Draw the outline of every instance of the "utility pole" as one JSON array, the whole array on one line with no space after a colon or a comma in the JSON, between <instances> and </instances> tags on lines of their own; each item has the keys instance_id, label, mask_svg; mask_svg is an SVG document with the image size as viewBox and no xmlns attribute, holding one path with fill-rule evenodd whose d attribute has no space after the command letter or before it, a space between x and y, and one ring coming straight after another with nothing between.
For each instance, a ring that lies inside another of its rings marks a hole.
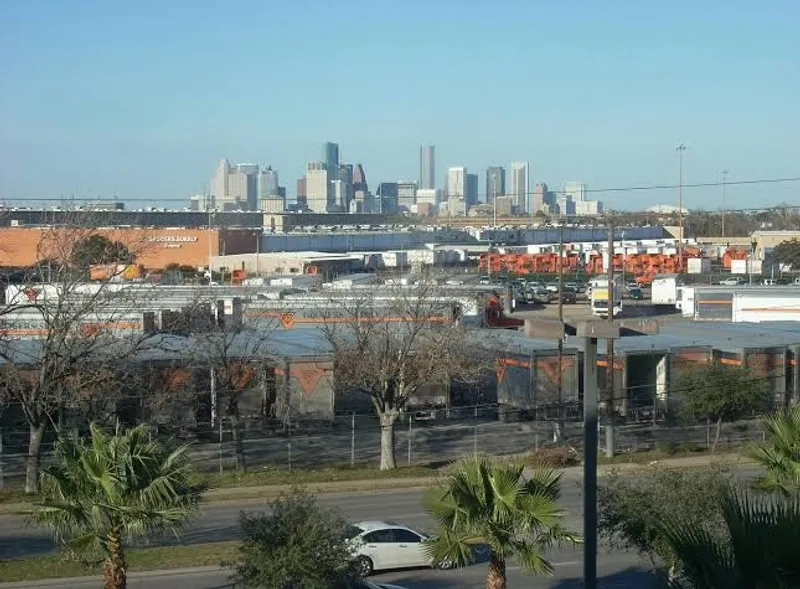
<instances>
[{"instance_id":1,"label":"utility pole","mask_svg":"<svg viewBox=\"0 0 800 589\"><path fill-rule=\"evenodd\" d=\"M682 263L682 255L684 236L683 191L683 155L687 148L685 144L680 144L676 147L679 157L679 231L678 254L678 261L680 266Z\"/></svg>"},{"instance_id":2,"label":"utility pole","mask_svg":"<svg viewBox=\"0 0 800 589\"><path fill-rule=\"evenodd\" d=\"M722 201L721 224L721 232L723 239L725 236L725 231L726 209L726 190L727 178L729 171L725 168L722 172Z\"/></svg>"},{"instance_id":3,"label":"utility pole","mask_svg":"<svg viewBox=\"0 0 800 589\"><path fill-rule=\"evenodd\" d=\"M558 343L558 369L557 384L558 414L556 442L561 442L565 424L563 396L563 338L559 338ZM559 254L557 269L558 267L558 320L563 323L563 261L564 253L563 230L563 222L559 227Z\"/></svg>"},{"instance_id":4,"label":"utility pole","mask_svg":"<svg viewBox=\"0 0 800 589\"><path fill-rule=\"evenodd\" d=\"M615 394L614 383L614 338L607 338L607 365L606 379L607 391L606 412L607 416L605 428L606 448L606 454L609 458L614 456L614 398ZM608 307L607 320L609 324L613 326L614 318L615 291L614 286L614 225L613 218L609 217L608 226L608 265L607 270L608 292Z\"/></svg>"}]
</instances>

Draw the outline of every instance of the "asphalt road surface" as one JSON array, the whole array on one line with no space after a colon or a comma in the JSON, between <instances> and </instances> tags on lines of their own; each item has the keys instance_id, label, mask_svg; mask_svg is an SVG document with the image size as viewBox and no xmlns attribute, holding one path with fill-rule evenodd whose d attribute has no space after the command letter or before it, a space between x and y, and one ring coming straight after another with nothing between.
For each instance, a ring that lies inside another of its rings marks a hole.
<instances>
[{"instance_id":1,"label":"asphalt road surface","mask_svg":"<svg viewBox=\"0 0 800 589\"><path fill-rule=\"evenodd\" d=\"M320 495L319 500L321 504L337 508L351 521L375 519L397 521L423 531L432 529L432 522L420 503L422 493L418 490L401 490L359 494ZM237 538L237 516L242 511L255 512L266 509L266 504L250 502L205 505L200 515L179 539L165 538L154 541L152 545L189 544L233 540ZM455 571L414 570L380 575L375 578L410 588L485 587L485 565L476 565L466 569ZM0 516L0 559L51 553L55 548L50 538L39 530L26 527L21 515ZM129 587L146 587L150 589L208 589L226 587L228 582L224 571L206 571L137 576L129 582ZM648 573L641 568L641 562L633 555L606 552L601 548L599 559L599 574L605 578L602 587L641 587ZM557 564L555 579L525 579L526 587L576 588L582 572L582 551L570 548L556 551L547 556ZM571 472L563 478L561 504L566 513L565 524L570 529L582 534L581 482L579 475ZM97 579L89 581L61 582L55 585L43 582L39 587L96 587ZM757 469L745 468L737 471L739 477L750 478L758 475ZM510 572L512 578L523 573L512 565Z\"/></svg>"}]
</instances>

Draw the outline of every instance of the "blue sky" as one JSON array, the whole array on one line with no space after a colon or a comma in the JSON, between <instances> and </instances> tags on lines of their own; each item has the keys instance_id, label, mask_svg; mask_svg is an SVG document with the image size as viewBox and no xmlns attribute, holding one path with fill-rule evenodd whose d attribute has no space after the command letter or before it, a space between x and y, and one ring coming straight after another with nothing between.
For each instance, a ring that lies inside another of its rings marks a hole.
<instances>
[{"instance_id":1,"label":"blue sky","mask_svg":"<svg viewBox=\"0 0 800 589\"><path fill-rule=\"evenodd\" d=\"M437 180L441 184L447 165L465 165L472 171L514 159L530 160L533 179L557 188L566 180L581 180L595 188L678 182L677 143L686 142L685 182L714 182L727 167L730 181L800 176L800 3L795 0L509 0L456 2L452 0L319 0L214 2L203 0L112 2L105 0L2 0L0 14L0 200L110 196L184 206L186 196L205 187L221 157L276 166L291 195L307 160L318 159L322 141L338 141L342 160L363 163L369 183L418 178L419 144L433 142L437 149ZM729 204L741 207L800 202L800 182L787 184L728 188ZM676 191L606 194L609 204L623 209L677 200ZM686 190L686 202L693 207L719 207L719 188Z\"/></svg>"}]
</instances>

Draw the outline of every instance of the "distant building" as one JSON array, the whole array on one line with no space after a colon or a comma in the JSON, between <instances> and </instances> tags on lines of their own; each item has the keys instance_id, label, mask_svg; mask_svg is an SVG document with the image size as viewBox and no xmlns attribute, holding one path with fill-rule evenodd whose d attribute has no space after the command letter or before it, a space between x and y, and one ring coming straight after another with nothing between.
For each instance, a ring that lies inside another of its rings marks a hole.
<instances>
[{"instance_id":1,"label":"distant building","mask_svg":"<svg viewBox=\"0 0 800 589\"><path fill-rule=\"evenodd\" d=\"M212 196L207 193L191 195L189 198L190 203L189 208L193 211L210 211L215 209L214 200Z\"/></svg>"},{"instance_id":2,"label":"distant building","mask_svg":"<svg viewBox=\"0 0 800 589\"><path fill-rule=\"evenodd\" d=\"M490 203L493 202L494 198L505 194L506 190L506 170L501 166L492 166L486 169L486 187L485 191L486 197L486 202Z\"/></svg>"},{"instance_id":3,"label":"distant building","mask_svg":"<svg viewBox=\"0 0 800 589\"><path fill-rule=\"evenodd\" d=\"M416 201L418 205L422 204L431 205L434 209L438 208L441 201L441 191L437 189L425 189L419 188L416 193Z\"/></svg>"},{"instance_id":4,"label":"distant building","mask_svg":"<svg viewBox=\"0 0 800 589\"><path fill-rule=\"evenodd\" d=\"M379 210L373 211L382 214L394 214L397 212L398 202L398 182L383 182L379 184L376 194L376 208Z\"/></svg>"},{"instance_id":5,"label":"distant building","mask_svg":"<svg viewBox=\"0 0 800 589\"><path fill-rule=\"evenodd\" d=\"M362 165L359 163L354 166L353 173L353 183L354 199L355 205L351 205L351 209L355 208L356 212L367 213L374 213L374 207L373 198L369 191L366 176Z\"/></svg>"},{"instance_id":6,"label":"distant building","mask_svg":"<svg viewBox=\"0 0 800 589\"><path fill-rule=\"evenodd\" d=\"M463 166L448 167L447 184L447 194L448 200L453 199L464 199L466 192L466 184L467 168Z\"/></svg>"},{"instance_id":7,"label":"distant building","mask_svg":"<svg viewBox=\"0 0 800 589\"><path fill-rule=\"evenodd\" d=\"M467 208L476 205L478 202L478 174L466 174L465 199Z\"/></svg>"},{"instance_id":8,"label":"distant building","mask_svg":"<svg viewBox=\"0 0 800 589\"><path fill-rule=\"evenodd\" d=\"M258 196L259 200L266 198L278 196L279 192L279 180L277 171L268 166L259 173L258 178Z\"/></svg>"},{"instance_id":9,"label":"distant building","mask_svg":"<svg viewBox=\"0 0 800 589\"><path fill-rule=\"evenodd\" d=\"M258 202L258 165L245 163L236 165L225 159L220 161L216 172L211 181L210 190L215 208L219 210L257 210Z\"/></svg>"},{"instance_id":10,"label":"distant building","mask_svg":"<svg viewBox=\"0 0 800 589\"><path fill-rule=\"evenodd\" d=\"M575 203L570 195L560 195L557 200L558 208L558 215L563 216L575 215L576 210L575 207Z\"/></svg>"},{"instance_id":11,"label":"distant building","mask_svg":"<svg viewBox=\"0 0 800 589\"><path fill-rule=\"evenodd\" d=\"M586 185L581 182L565 182L563 186L563 194L571 197L571 198L575 203L586 200Z\"/></svg>"},{"instance_id":12,"label":"distant building","mask_svg":"<svg viewBox=\"0 0 800 589\"><path fill-rule=\"evenodd\" d=\"M338 144L330 142L325 142L322 147L322 161L325 165L326 169L328 172L331 180L335 179L335 175L338 175L339 161L339 148Z\"/></svg>"},{"instance_id":13,"label":"distant building","mask_svg":"<svg viewBox=\"0 0 800 589\"><path fill-rule=\"evenodd\" d=\"M432 145L425 145L420 148L420 170L419 189L435 189L435 147Z\"/></svg>"},{"instance_id":14,"label":"distant building","mask_svg":"<svg viewBox=\"0 0 800 589\"><path fill-rule=\"evenodd\" d=\"M354 184L353 178L354 174L354 166L351 164L340 164L338 179L343 183L343 187L345 194L344 199L340 204L343 211L348 211L351 203L355 197Z\"/></svg>"},{"instance_id":15,"label":"distant building","mask_svg":"<svg viewBox=\"0 0 800 589\"><path fill-rule=\"evenodd\" d=\"M512 198L512 205L515 213L522 214L526 214L529 209L528 205L530 186L530 173L528 161L515 160L510 162L509 170L510 178L510 188L507 195Z\"/></svg>"},{"instance_id":16,"label":"distant building","mask_svg":"<svg viewBox=\"0 0 800 589\"><path fill-rule=\"evenodd\" d=\"M406 181L397 183L398 201L398 211L406 213L411 212L416 203L417 183L410 181Z\"/></svg>"},{"instance_id":17,"label":"distant building","mask_svg":"<svg viewBox=\"0 0 800 589\"><path fill-rule=\"evenodd\" d=\"M574 202L575 208L575 215L582 216L596 216L603 212L603 205L602 201L583 200Z\"/></svg>"},{"instance_id":18,"label":"distant building","mask_svg":"<svg viewBox=\"0 0 800 589\"><path fill-rule=\"evenodd\" d=\"M306 179L306 205L312 212L321 213L327 213L332 202L333 193L329 186L328 173L324 162L317 161L307 163Z\"/></svg>"},{"instance_id":19,"label":"distant building","mask_svg":"<svg viewBox=\"0 0 800 589\"><path fill-rule=\"evenodd\" d=\"M533 212L542 211L545 205L549 204L548 201L548 187L546 183L536 183L534 187L533 196Z\"/></svg>"},{"instance_id":20,"label":"distant building","mask_svg":"<svg viewBox=\"0 0 800 589\"><path fill-rule=\"evenodd\" d=\"M305 176L298 179L296 185L296 202L299 207L305 208L307 205L307 192L306 188L307 184Z\"/></svg>"}]
</instances>

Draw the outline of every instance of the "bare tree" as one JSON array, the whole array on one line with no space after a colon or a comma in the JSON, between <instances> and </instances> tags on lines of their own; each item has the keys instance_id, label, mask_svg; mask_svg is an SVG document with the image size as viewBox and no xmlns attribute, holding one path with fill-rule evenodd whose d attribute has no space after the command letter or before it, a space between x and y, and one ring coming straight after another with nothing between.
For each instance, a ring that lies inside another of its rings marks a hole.
<instances>
[{"instance_id":1,"label":"bare tree","mask_svg":"<svg viewBox=\"0 0 800 589\"><path fill-rule=\"evenodd\" d=\"M322 325L322 330L331 347L334 359L334 378L336 390L340 392L360 391L369 395L381 426L380 470L395 469L395 423L411 398L426 387L457 379L463 382L477 379L484 368L472 353L466 328L459 323L460 308L454 297L429 284L421 284L408 287L381 287L349 292L341 296L332 295L327 301L328 309Z\"/></svg>"},{"instance_id":2,"label":"bare tree","mask_svg":"<svg viewBox=\"0 0 800 589\"><path fill-rule=\"evenodd\" d=\"M244 402L247 392L257 385L261 386L273 361L271 350L271 337L278 323L271 320L261 320L251 323L244 323L236 300L231 302L231 313L223 313L205 332L194 333L192 337L196 343L193 358L197 365L208 370L208 380L212 415L229 423L235 450L237 472L246 472L246 455L243 436L244 422L254 412L263 418L266 409L261 403L254 411L245 411Z\"/></svg>"},{"instance_id":3,"label":"bare tree","mask_svg":"<svg viewBox=\"0 0 800 589\"><path fill-rule=\"evenodd\" d=\"M126 292L125 284L118 281L125 267L114 267L90 283L87 267L78 267L74 262L77 253L96 232L85 224L53 227L44 231L37 250L37 260L21 284L8 287L0 327L0 357L4 363L0 391L3 402L18 405L29 432L25 486L26 493L38 490L39 465L43 440L48 426L60 431L60 421L68 408L84 400L81 396L108 383L114 358L124 358L148 339L143 318ZM135 243L118 248L126 254L125 264L135 255Z\"/></svg>"}]
</instances>

